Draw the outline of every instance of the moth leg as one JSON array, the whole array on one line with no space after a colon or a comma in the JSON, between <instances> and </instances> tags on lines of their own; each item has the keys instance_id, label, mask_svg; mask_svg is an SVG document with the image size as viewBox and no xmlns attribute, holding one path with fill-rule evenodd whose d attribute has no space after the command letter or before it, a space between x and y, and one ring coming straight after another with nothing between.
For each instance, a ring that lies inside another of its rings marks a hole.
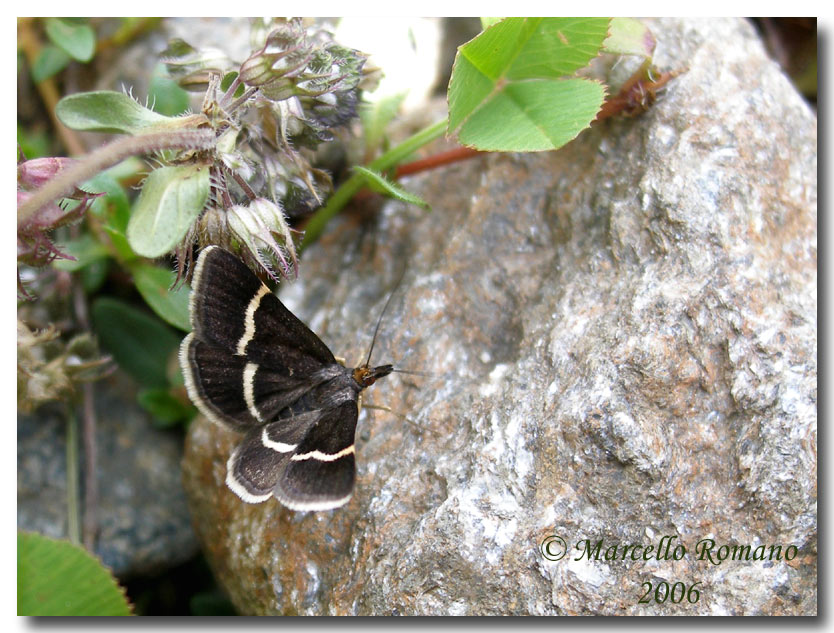
<instances>
[{"instance_id":1,"label":"moth leg","mask_svg":"<svg viewBox=\"0 0 834 633\"><path fill-rule=\"evenodd\" d=\"M361 393L359 397L360 411L362 406L368 409L373 409L386 411L410 424L417 431L421 434L426 431L426 428L421 426L420 424L384 405L366 404L362 405L361 400Z\"/></svg>"}]
</instances>

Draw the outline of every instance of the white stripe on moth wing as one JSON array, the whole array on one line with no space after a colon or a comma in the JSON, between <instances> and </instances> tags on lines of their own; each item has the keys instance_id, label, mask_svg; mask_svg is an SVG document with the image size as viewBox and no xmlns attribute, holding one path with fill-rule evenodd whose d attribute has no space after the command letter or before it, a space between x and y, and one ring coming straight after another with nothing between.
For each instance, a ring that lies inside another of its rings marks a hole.
<instances>
[{"instance_id":1,"label":"white stripe on moth wing","mask_svg":"<svg viewBox=\"0 0 834 633\"><path fill-rule=\"evenodd\" d=\"M329 462L337 460L343 457L355 453L355 445L350 445L350 446L334 454L327 454L316 450L303 454L296 454L291 457L291 461L301 461L309 459L314 459L320 461Z\"/></svg>"},{"instance_id":2,"label":"white stripe on moth wing","mask_svg":"<svg viewBox=\"0 0 834 633\"><path fill-rule=\"evenodd\" d=\"M234 449L227 462L227 473L225 482L229 489L245 502L250 503L261 503L273 496L271 491L263 495L256 495L249 492L238 480L234 478L234 467L238 452L238 449Z\"/></svg>"},{"instance_id":3,"label":"white stripe on moth wing","mask_svg":"<svg viewBox=\"0 0 834 633\"><path fill-rule=\"evenodd\" d=\"M261 439L264 446L281 453L285 453L293 451L297 446L297 444L290 444L272 441L268 436L267 427L264 427L262 431Z\"/></svg>"},{"instance_id":4,"label":"white stripe on moth wing","mask_svg":"<svg viewBox=\"0 0 834 633\"><path fill-rule=\"evenodd\" d=\"M273 493L276 499L282 504L291 510L300 511L322 511L331 510L345 505L352 497L352 492L344 497L336 499L323 500L305 501L288 497L281 491L280 487L276 487Z\"/></svg>"},{"instance_id":5,"label":"white stripe on moth wing","mask_svg":"<svg viewBox=\"0 0 834 633\"><path fill-rule=\"evenodd\" d=\"M254 381L255 375L258 369L258 365L254 363L247 363L244 369L242 378L243 386L244 400L251 415L260 422L263 421L259 412L256 406L254 394Z\"/></svg>"},{"instance_id":6,"label":"white stripe on moth wing","mask_svg":"<svg viewBox=\"0 0 834 633\"><path fill-rule=\"evenodd\" d=\"M211 245L201 251L194 273L192 281L192 291L189 298L189 308L190 322L193 330L197 330L197 313L196 304L202 292L202 275L204 263L208 258L208 254L219 247Z\"/></svg>"},{"instance_id":7,"label":"white stripe on moth wing","mask_svg":"<svg viewBox=\"0 0 834 633\"><path fill-rule=\"evenodd\" d=\"M248 304L244 320L245 329L243 334L237 344L236 351L237 355L244 355L248 344L255 335L255 325L254 316L264 295L270 292L268 288L262 284L258 291Z\"/></svg>"},{"instance_id":8,"label":"white stripe on moth wing","mask_svg":"<svg viewBox=\"0 0 834 633\"><path fill-rule=\"evenodd\" d=\"M203 398L193 373L194 369L191 364L189 356L191 345L196 342L200 342L196 339L194 331L188 334L183 340L180 349L179 357L187 392L191 400L206 417L213 423L224 428L233 428L231 423L224 419L212 406L207 400Z\"/></svg>"}]
</instances>

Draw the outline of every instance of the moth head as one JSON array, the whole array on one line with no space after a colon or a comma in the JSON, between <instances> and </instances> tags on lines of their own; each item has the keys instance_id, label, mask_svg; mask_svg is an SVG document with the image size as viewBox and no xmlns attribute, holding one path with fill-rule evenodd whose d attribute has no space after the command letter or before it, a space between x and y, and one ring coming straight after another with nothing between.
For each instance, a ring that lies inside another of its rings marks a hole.
<instances>
[{"instance_id":1,"label":"moth head","mask_svg":"<svg viewBox=\"0 0 834 633\"><path fill-rule=\"evenodd\" d=\"M389 375L393 370L393 365L385 365L372 368L367 365L353 369L353 379L359 384L362 389L366 388L373 384L377 379Z\"/></svg>"}]
</instances>

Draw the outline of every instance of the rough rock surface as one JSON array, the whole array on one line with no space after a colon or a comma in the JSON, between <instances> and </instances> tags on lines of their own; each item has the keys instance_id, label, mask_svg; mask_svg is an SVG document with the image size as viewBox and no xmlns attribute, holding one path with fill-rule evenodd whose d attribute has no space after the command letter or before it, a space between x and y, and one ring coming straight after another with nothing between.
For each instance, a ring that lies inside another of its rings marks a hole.
<instances>
[{"instance_id":1,"label":"rough rock surface","mask_svg":"<svg viewBox=\"0 0 834 633\"><path fill-rule=\"evenodd\" d=\"M226 460L238 437L201 419L192 426L186 449L185 481L198 534L220 580L241 612L284 614L816 614L816 330L816 119L742 20L654 21L660 68L688 68L645 116L599 125L559 152L533 155L493 155L406 181L406 185L430 201L432 213L389 203L375 220L359 223L343 217L304 258L302 283L284 289L282 297L340 355L355 363L367 348L375 320L403 265L408 271L392 302L374 352L375 360L436 374L431 379L392 374L369 390L368 399L407 415L416 425L381 411L363 412L357 435L358 486L352 502L336 512L294 513L274 502L245 505L223 485ZM782 560L701 560L696 549L702 539L714 539L713 558L732 552L769 556L781 545ZM578 559L584 540L600 545L599 560ZM659 547L674 536L668 555L623 546ZM564 538L569 555L550 561L560 548L548 536ZM674 560L676 544L687 550Z\"/></svg>"}]
</instances>

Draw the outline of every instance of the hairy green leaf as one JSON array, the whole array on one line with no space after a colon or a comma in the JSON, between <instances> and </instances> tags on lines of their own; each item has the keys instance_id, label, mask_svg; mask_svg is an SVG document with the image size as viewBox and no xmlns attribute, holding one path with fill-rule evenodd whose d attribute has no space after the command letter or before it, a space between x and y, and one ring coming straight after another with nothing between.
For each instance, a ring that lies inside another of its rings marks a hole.
<instances>
[{"instance_id":1,"label":"hairy green leaf","mask_svg":"<svg viewBox=\"0 0 834 633\"><path fill-rule=\"evenodd\" d=\"M358 166L353 169L365 177L366 183L375 191L385 194L403 202L420 206L428 209L430 205L421 198L405 190L397 184L390 181L377 172L361 166Z\"/></svg>"},{"instance_id":2,"label":"hairy green leaf","mask_svg":"<svg viewBox=\"0 0 834 633\"><path fill-rule=\"evenodd\" d=\"M169 252L180 242L189 228L199 215L208 198L210 187L209 171L207 167L195 165L164 167L155 170L147 177L135 206L127 228L127 238L134 251L140 255L151 258L159 257Z\"/></svg>"},{"instance_id":3,"label":"hairy green leaf","mask_svg":"<svg viewBox=\"0 0 834 633\"><path fill-rule=\"evenodd\" d=\"M181 88L175 80L168 76L165 65L160 63L156 66L152 75L148 89L148 99L155 112L168 116L174 116L186 112L190 106L190 97L187 91Z\"/></svg>"},{"instance_id":4,"label":"hairy green leaf","mask_svg":"<svg viewBox=\"0 0 834 633\"><path fill-rule=\"evenodd\" d=\"M131 607L122 590L108 569L97 559L81 547L68 542L49 538L38 534L19 531L17 538L18 557L17 562L17 616L131 616Z\"/></svg>"},{"instance_id":5,"label":"hairy green leaf","mask_svg":"<svg viewBox=\"0 0 834 633\"><path fill-rule=\"evenodd\" d=\"M170 124L172 119L146 108L127 95L112 91L95 91L69 95L61 99L56 106L56 114L61 122L71 129L112 133L120 133L137 134L152 126Z\"/></svg>"}]
</instances>

